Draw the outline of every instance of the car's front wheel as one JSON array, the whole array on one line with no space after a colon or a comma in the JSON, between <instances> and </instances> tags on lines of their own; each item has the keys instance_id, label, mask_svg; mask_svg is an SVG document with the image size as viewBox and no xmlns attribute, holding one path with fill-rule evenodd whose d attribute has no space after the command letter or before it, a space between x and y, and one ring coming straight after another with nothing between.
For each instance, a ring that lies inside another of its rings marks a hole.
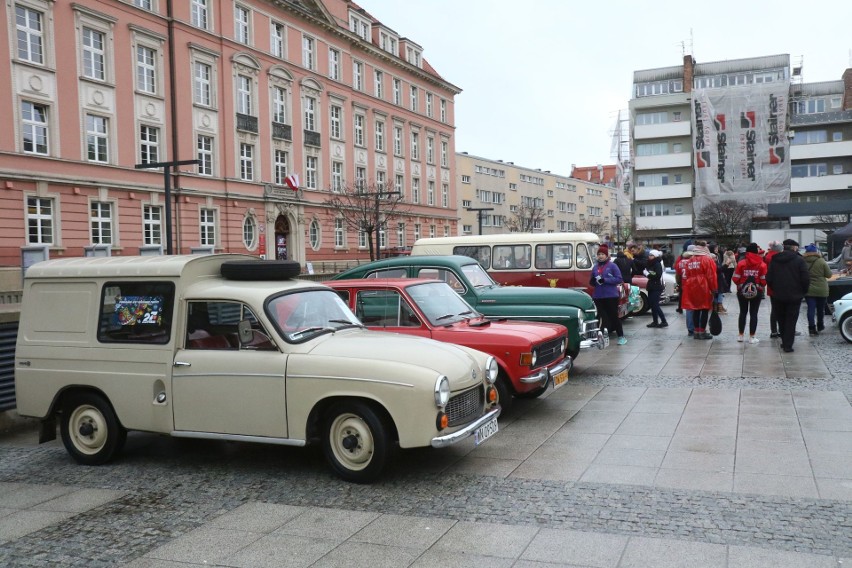
<instances>
[{"instance_id":1,"label":"car's front wheel","mask_svg":"<svg viewBox=\"0 0 852 568\"><path fill-rule=\"evenodd\" d=\"M847 313L843 315L839 323L840 332L843 338L848 342L852 343L852 311L848 311Z\"/></svg>"},{"instance_id":2,"label":"car's front wheel","mask_svg":"<svg viewBox=\"0 0 852 568\"><path fill-rule=\"evenodd\" d=\"M336 405L326 414L324 442L324 451L326 458L336 473L345 480L360 483L368 483L377 479L386 465L390 448L388 429L380 416L366 403L359 401L348 401Z\"/></svg>"},{"instance_id":3,"label":"car's front wheel","mask_svg":"<svg viewBox=\"0 0 852 568\"><path fill-rule=\"evenodd\" d=\"M85 465L99 465L110 461L123 446L126 439L126 431L120 424L112 408L103 396L92 393L81 393L70 396L63 405L60 428L62 441L69 454L78 462Z\"/></svg>"},{"instance_id":4,"label":"car's front wheel","mask_svg":"<svg viewBox=\"0 0 852 568\"><path fill-rule=\"evenodd\" d=\"M511 410L513 403L513 391L509 383L509 379L504 372L501 371L498 376L494 386L496 388L498 396L498 403L500 404L503 414L507 414Z\"/></svg>"}]
</instances>

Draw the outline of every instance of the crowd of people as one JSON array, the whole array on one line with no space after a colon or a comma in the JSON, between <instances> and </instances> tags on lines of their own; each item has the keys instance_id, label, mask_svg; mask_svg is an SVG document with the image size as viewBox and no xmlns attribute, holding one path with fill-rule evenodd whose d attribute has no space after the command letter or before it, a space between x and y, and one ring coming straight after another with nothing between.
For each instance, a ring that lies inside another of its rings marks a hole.
<instances>
[{"instance_id":1,"label":"crowd of people","mask_svg":"<svg viewBox=\"0 0 852 568\"><path fill-rule=\"evenodd\" d=\"M652 321L647 328L664 328L669 326L660 305L664 287L662 276L666 266L673 267L679 292L677 312L685 315L687 334L697 340L713 339L708 327L712 312L727 314L723 301L724 294L734 291L739 305L737 342L759 343L757 335L758 311L762 301L768 297L770 304L770 338L779 338L783 352L792 352L802 302L806 302L809 335L815 336L824 330L824 319L832 272L816 245L808 244L801 255L799 242L789 239L780 242L770 241L765 252L756 242L734 250L725 250L704 240L687 241L679 257L675 260L669 252L655 249L646 250L641 245L630 243L612 259L606 244L600 246L597 252L597 263L592 273L593 298L603 319L617 335L620 346L627 343L617 312L621 283L630 283L634 276L642 275L648 278L647 291ZM841 266L852 273L852 240L847 240L841 255Z\"/></svg>"}]
</instances>

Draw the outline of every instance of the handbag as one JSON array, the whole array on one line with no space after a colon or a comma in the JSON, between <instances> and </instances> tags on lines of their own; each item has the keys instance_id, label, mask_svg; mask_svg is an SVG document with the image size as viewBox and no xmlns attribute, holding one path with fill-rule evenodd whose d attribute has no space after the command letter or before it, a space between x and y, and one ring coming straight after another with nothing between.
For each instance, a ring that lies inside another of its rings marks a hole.
<instances>
[{"instance_id":1,"label":"handbag","mask_svg":"<svg viewBox=\"0 0 852 568\"><path fill-rule=\"evenodd\" d=\"M722 331L722 321L717 311L714 308L711 312L709 320L709 330L711 335L716 336L720 335Z\"/></svg>"}]
</instances>

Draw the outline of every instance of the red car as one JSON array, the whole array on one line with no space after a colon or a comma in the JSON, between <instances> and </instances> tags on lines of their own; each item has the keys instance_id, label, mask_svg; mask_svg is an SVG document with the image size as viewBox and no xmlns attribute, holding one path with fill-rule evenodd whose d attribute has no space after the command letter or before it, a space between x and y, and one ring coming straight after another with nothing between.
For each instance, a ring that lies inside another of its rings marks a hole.
<instances>
[{"instance_id":1,"label":"red car","mask_svg":"<svg viewBox=\"0 0 852 568\"><path fill-rule=\"evenodd\" d=\"M541 396L551 382L556 389L567 381L573 359L566 355L567 331L563 326L545 323L501 320L490 320L476 311L445 282L425 279L350 279L324 282L336 291L365 326L371 329L416 335L473 348L495 356L500 370L496 385L501 405L506 412L511 405L513 396L525 398Z\"/></svg>"}]
</instances>

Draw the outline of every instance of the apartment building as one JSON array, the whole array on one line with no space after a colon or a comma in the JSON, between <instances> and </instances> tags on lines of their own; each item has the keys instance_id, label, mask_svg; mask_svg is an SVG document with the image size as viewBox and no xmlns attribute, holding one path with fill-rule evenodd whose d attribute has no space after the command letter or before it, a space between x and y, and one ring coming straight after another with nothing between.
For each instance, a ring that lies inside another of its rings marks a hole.
<instances>
[{"instance_id":1,"label":"apartment building","mask_svg":"<svg viewBox=\"0 0 852 568\"><path fill-rule=\"evenodd\" d=\"M408 207L382 234L382 248L406 247L433 225L456 231L454 152L454 98L461 90L441 77L423 56L423 47L386 26L348 0L110 0L10 0L0 6L5 23L0 44L0 93L0 176L0 265L19 266L24 248L45 248L51 258L89 254L132 255L161 252L172 236L174 253L231 252L304 261L363 258L367 255L366 233L348 227L326 204L331 193L359 181L400 192ZM151 164L194 161L170 167L172 174Z\"/></svg>"},{"instance_id":2,"label":"apartment building","mask_svg":"<svg viewBox=\"0 0 852 568\"><path fill-rule=\"evenodd\" d=\"M708 203L722 199L732 199L754 204L765 211L767 204L849 198L850 122L852 106L852 70L847 70L842 81L808 84L801 80L801 67L791 68L790 55L784 54L699 64L687 54L682 65L633 72L633 97L630 102L631 164L630 179L637 237L649 239L684 236L696 231L695 215ZM811 217L793 217L790 224L813 224L816 220Z\"/></svg>"},{"instance_id":3,"label":"apartment building","mask_svg":"<svg viewBox=\"0 0 852 568\"><path fill-rule=\"evenodd\" d=\"M456 154L456 171L459 200L460 235L497 234L515 231L528 232L550 232L583 231L595 232L602 236L608 233L615 224L616 189L608 185L516 165L512 162L489 159L462 152Z\"/></svg>"}]
</instances>

